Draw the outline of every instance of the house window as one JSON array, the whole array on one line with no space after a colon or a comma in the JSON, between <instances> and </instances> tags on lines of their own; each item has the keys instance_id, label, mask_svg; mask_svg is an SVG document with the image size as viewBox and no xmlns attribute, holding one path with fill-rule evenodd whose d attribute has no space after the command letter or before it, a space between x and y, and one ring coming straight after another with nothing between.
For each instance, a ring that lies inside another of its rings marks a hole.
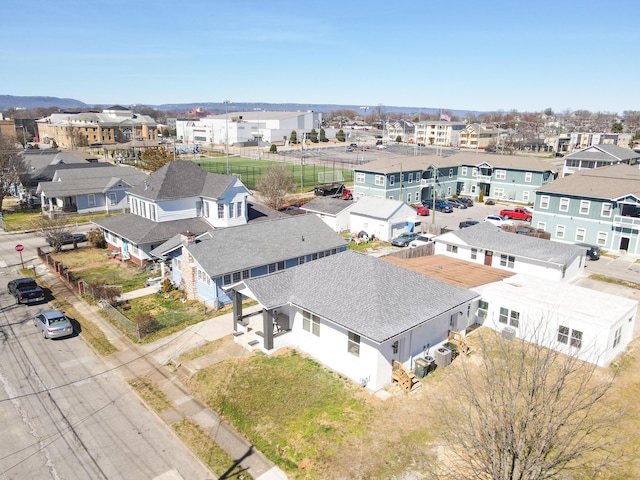
<instances>
[{"instance_id":1,"label":"house window","mask_svg":"<svg viewBox=\"0 0 640 480\"><path fill-rule=\"evenodd\" d=\"M509 310L505 308L501 307L500 309L499 320L500 323L507 324L508 322L509 314Z\"/></svg>"},{"instance_id":2,"label":"house window","mask_svg":"<svg viewBox=\"0 0 640 480\"><path fill-rule=\"evenodd\" d=\"M529 201L530 196L530 192L528 190L524 190L526 191L523 191L523 201L528 203Z\"/></svg>"},{"instance_id":3,"label":"house window","mask_svg":"<svg viewBox=\"0 0 640 480\"><path fill-rule=\"evenodd\" d=\"M585 238L586 230L582 228L577 228L576 231L575 240L579 242L584 242Z\"/></svg>"},{"instance_id":4,"label":"house window","mask_svg":"<svg viewBox=\"0 0 640 480\"><path fill-rule=\"evenodd\" d=\"M316 315L312 314L307 311L303 311L303 330L311 333L315 336L320 336L320 318Z\"/></svg>"},{"instance_id":5,"label":"house window","mask_svg":"<svg viewBox=\"0 0 640 480\"><path fill-rule=\"evenodd\" d=\"M151 219L152 221L156 221L156 212L157 206L156 204L152 204L151 206L150 204L150 209Z\"/></svg>"},{"instance_id":6,"label":"house window","mask_svg":"<svg viewBox=\"0 0 640 480\"><path fill-rule=\"evenodd\" d=\"M272 273L276 272L276 264L274 263L268 265L268 273Z\"/></svg>"},{"instance_id":7,"label":"house window","mask_svg":"<svg viewBox=\"0 0 640 480\"><path fill-rule=\"evenodd\" d=\"M586 200L581 200L580 203L580 214L584 215L588 215L589 214L590 206L590 201Z\"/></svg>"},{"instance_id":8,"label":"house window","mask_svg":"<svg viewBox=\"0 0 640 480\"><path fill-rule=\"evenodd\" d=\"M389 185L392 186L394 185L395 181L395 177L394 175L390 175L389 178Z\"/></svg>"},{"instance_id":9,"label":"house window","mask_svg":"<svg viewBox=\"0 0 640 480\"><path fill-rule=\"evenodd\" d=\"M621 340L621 333L622 327L620 327L615 331L613 343L613 348L617 347L620 344Z\"/></svg>"},{"instance_id":10,"label":"house window","mask_svg":"<svg viewBox=\"0 0 640 480\"><path fill-rule=\"evenodd\" d=\"M117 196L115 192L111 192L108 194L109 200L109 202L112 206L117 204Z\"/></svg>"},{"instance_id":11,"label":"house window","mask_svg":"<svg viewBox=\"0 0 640 480\"><path fill-rule=\"evenodd\" d=\"M383 175L376 175L375 178L375 185L378 186L385 186L385 178L387 178Z\"/></svg>"},{"instance_id":12,"label":"house window","mask_svg":"<svg viewBox=\"0 0 640 480\"><path fill-rule=\"evenodd\" d=\"M279 271L284 269L285 267L285 262L283 261L279 261L281 262L277 262L277 270Z\"/></svg>"},{"instance_id":13,"label":"house window","mask_svg":"<svg viewBox=\"0 0 640 480\"><path fill-rule=\"evenodd\" d=\"M564 238L565 230L565 226L563 225L557 225L556 228L555 236L558 238Z\"/></svg>"},{"instance_id":14,"label":"house window","mask_svg":"<svg viewBox=\"0 0 640 480\"><path fill-rule=\"evenodd\" d=\"M526 183L530 183L532 180L532 172L526 172L525 175L525 181Z\"/></svg>"},{"instance_id":15,"label":"house window","mask_svg":"<svg viewBox=\"0 0 640 480\"><path fill-rule=\"evenodd\" d=\"M478 175L478 170L475 166L472 170L472 177L477 177Z\"/></svg>"},{"instance_id":16,"label":"house window","mask_svg":"<svg viewBox=\"0 0 640 480\"><path fill-rule=\"evenodd\" d=\"M359 358L360 348L360 336L352 332L348 332L348 353L349 353Z\"/></svg>"},{"instance_id":17,"label":"house window","mask_svg":"<svg viewBox=\"0 0 640 480\"><path fill-rule=\"evenodd\" d=\"M604 217L611 217L612 210L612 206L611 203L605 203L603 204L602 205L601 212L601 216Z\"/></svg>"},{"instance_id":18,"label":"house window","mask_svg":"<svg viewBox=\"0 0 640 480\"><path fill-rule=\"evenodd\" d=\"M452 178L454 173L454 171L451 167L449 170L449 178Z\"/></svg>"},{"instance_id":19,"label":"house window","mask_svg":"<svg viewBox=\"0 0 640 480\"><path fill-rule=\"evenodd\" d=\"M454 245L447 245L446 250L448 251L446 252L457 253L458 251L458 246Z\"/></svg>"},{"instance_id":20,"label":"house window","mask_svg":"<svg viewBox=\"0 0 640 480\"><path fill-rule=\"evenodd\" d=\"M407 203L411 203L411 199L412 197L411 193L408 193L407 196Z\"/></svg>"},{"instance_id":21,"label":"house window","mask_svg":"<svg viewBox=\"0 0 640 480\"><path fill-rule=\"evenodd\" d=\"M495 188L493 193L496 198L504 198L504 189L502 188Z\"/></svg>"},{"instance_id":22,"label":"house window","mask_svg":"<svg viewBox=\"0 0 640 480\"><path fill-rule=\"evenodd\" d=\"M548 209L549 207L550 197L548 196L541 196L540 199L540 208L543 209Z\"/></svg>"},{"instance_id":23,"label":"house window","mask_svg":"<svg viewBox=\"0 0 640 480\"><path fill-rule=\"evenodd\" d=\"M510 326L517 328L519 327L519 312L513 311L511 311L510 314Z\"/></svg>"},{"instance_id":24,"label":"house window","mask_svg":"<svg viewBox=\"0 0 640 480\"><path fill-rule=\"evenodd\" d=\"M355 181L357 183L365 183L365 173L361 172L357 172L356 174Z\"/></svg>"},{"instance_id":25,"label":"house window","mask_svg":"<svg viewBox=\"0 0 640 480\"><path fill-rule=\"evenodd\" d=\"M503 254L501 254L500 265L504 267L513 268L514 268L515 257Z\"/></svg>"},{"instance_id":26,"label":"house window","mask_svg":"<svg viewBox=\"0 0 640 480\"><path fill-rule=\"evenodd\" d=\"M413 173L409 173L408 176L407 182L409 183L413 183Z\"/></svg>"},{"instance_id":27,"label":"house window","mask_svg":"<svg viewBox=\"0 0 640 480\"><path fill-rule=\"evenodd\" d=\"M486 319L488 315L489 304L486 301L480 300L478 304L477 316L482 319Z\"/></svg>"},{"instance_id":28,"label":"house window","mask_svg":"<svg viewBox=\"0 0 640 480\"><path fill-rule=\"evenodd\" d=\"M300 256L298 259L299 265L304 264L306 260L306 257L304 256Z\"/></svg>"},{"instance_id":29,"label":"house window","mask_svg":"<svg viewBox=\"0 0 640 480\"><path fill-rule=\"evenodd\" d=\"M568 212L569 208L569 204L570 202L569 198L564 197L560 199L559 207L559 211L564 212Z\"/></svg>"},{"instance_id":30,"label":"house window","mask_svg":"<svg viewBox=\"0 0 640 480\"><path fill-rule=\"evenodd\" d=\"M467 175L467 168L468 167L465 166L461 167L461 176L462 176L466 177Z\"/></svg>"},{"instance_id":31,"label":"house window","mask_svg":"<svg viewBox=\"0 0 640 480\"><path fill-rule=\"evenodd\" d=\"M419 192L416 192L414 196L415 202L418 203L420 199L420 195Z\"/></svg>"},{"instance_id":32,"label":"house window","mask_svg":"<svg viewBox=\"0 0 640 480\"><path fill-rule=\"evenodd\" d=\"M242 202L237 202L236 205L236 217L241 217L242 215Z\"/></svg>"},{"instance_id":33,"label":"house window","mask_svg":"<svg viewBox=\"0 0 640 480\"><path fill-rule=\"evenodd\" d=\"M600 230L597 234L596 243L600 246L606 246L607 244L607 240L608 236L607 232L601 232Z\"/></svg>"},{"instance_id":34,"label":"house window","mask_svg":"<svg viewBox=\"0 0 640 480\"><path fill-rule=\"evenodd\" d=\"M537 224L537 228L544 231L546 228L546 222L538 222Z\"/></svg>"},{"instance_id":35,"label":"house window","mask_svg":"<svg viewBox=\"0 0 640 480\"><path fill-rule=\"evenodd\" d=\"M495 170L495 179L498 180L505 180L506 178L506 170Z\"/></svg>"},{"instance_id":36,"label":"house window","mask_svg":"<svg viewBox=\"0 0 640 480\"><path fill-rule=\"evenodd\" d=\"M208 218L210 213L209 208L209 202L205 201L203 201L203 216L206 218Z\"/></svg>"},{"instance_id":37,"label":"house window","mask_svg":"<svg viewBox=\"0 0 640 480\"><path fill-rule=\"evenodd\" d=\"M250 271L248 270L243 270L242 273L242 280L250 278Z\"/></svg>"},{"instance_id":38,"label":"house window","mask_svg":"<svg viewBox=\"0 0 640 480\"><path fill-rule=\"evenodd\" d=\"M471 251L471 259L477 259L477 254L478 250L476 248L472 248Z\"/></svg>"},{"instance_id":39,"label":"house window","mask_svg":"<svg viewBox=\"0 0 640 480\"><path fill-rule=\"evenodd\" d=\"M224 219L224 204L218 204L218 219Z\"/></svg>"},{"instance_id":40,"label":"house window","mask_svg":"<svg viewBox=\"0 0 640 480\"><path fill-rule=\"evenodd\" d=\"M571 336L570 345L573 347L577 348L581 348L582 342L583 333L581 331L573 330L571 332Z\"/></svg>"},{"instance_id":41,"label":"house window","mask_svg":"<svg viewBox=\"0 0 640 480\"><path fill-rule=\"evenodd\" d=\"M561 325L558 330L558 334L557 338L558 342L566 344L568 343L569 333L569 328Z\"/></svg>"},{"instance_id":42,"label":"house window","mask_svg":"<svg viewBox=\"0 0 640 480\"><path fill-rule=\"evenodd\" d=\"M233 282L236 283L240 281L241 281L241 272L235 272L232 274L233 278Z\"/></svg>"},{"instance_id":43,"label":"house window","mask_svg":"<svg viewBox=\"0 0 640 480\"><path fill-rule=\"evenodd\" d=\"M93 207L96 206L95 198L95 194L88 194L87 197L88 201L88 205L89 207Z\"/></svg>"},{"instance_id":44,"label":"house window","mask_svg":"<svg viewBox=\"0 0 640 480\"><path fill-rule=\"evenodd\" d=\"M392 353L393 355L397 355L399 351L399 340L398 342L397 340L393 342L392 347Z\"/></svg>"}]
</instances>

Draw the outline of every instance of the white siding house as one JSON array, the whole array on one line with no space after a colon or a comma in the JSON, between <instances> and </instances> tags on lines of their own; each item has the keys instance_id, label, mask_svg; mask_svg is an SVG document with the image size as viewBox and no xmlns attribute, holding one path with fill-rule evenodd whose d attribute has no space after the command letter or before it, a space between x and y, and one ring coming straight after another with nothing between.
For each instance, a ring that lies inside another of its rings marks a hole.
<instances>
[{"instance_id":1,"label":"white siding house","mask_svg":"<svg viewBox=\"0 0 640 480\"><path fill-rule=\"evenodd\" d=\"M361 231L365 231L369 236L373 235L377 238L383 241L389 241L400 233L413 231L416 220L416 213L414 208L401 201L377 197L371 197L367 196L359 199L350 210L350 231L357 234Z\"/></svg>"}]
</instances>

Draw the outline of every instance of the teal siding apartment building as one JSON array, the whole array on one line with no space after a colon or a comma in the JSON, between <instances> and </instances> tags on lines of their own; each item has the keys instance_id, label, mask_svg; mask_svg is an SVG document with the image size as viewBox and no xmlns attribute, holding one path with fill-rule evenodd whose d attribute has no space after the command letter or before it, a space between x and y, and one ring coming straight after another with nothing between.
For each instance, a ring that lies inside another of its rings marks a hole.
<instances>
[{"instance_id":1,"label":"teal siding apartment building","mask_svg":"<svg viewBox=\"0 0 640 480\"><path fill-rule=\"evenodd\" d=\"M430 155L400 156L391 156L356 167L354 173L354 200L364 196L374 196L405 201L410 204L417 204L424 200L433 198L434 194L438 199L459 195L470 197L475 200L491 198L529 204L533 204L536 189L555 180L558 175L553 170L551 164L541 159L533 157L465 152L446 157Z\"/></svg>"},{"instance_id":2,"label":"teal siding apartment building","mask_svg":"<svg viewBox=\"0 0 640 480\"><path fill-rule=\"evenodd\" d=\"M605 167L581 170L538 189L535 200L534 215L531 224L550 233L551 239L571 243L585 243L599 246L605 250L640 255L640 169L636 166L618 164Z\"/></svg>"}]
</instances>

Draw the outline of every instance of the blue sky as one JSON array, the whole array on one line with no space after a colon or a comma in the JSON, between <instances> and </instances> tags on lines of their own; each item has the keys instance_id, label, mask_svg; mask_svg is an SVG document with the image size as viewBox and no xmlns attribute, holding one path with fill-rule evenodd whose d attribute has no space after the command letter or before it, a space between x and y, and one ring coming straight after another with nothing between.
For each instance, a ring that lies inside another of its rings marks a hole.
<instances>
[{"instance_id":1,"label":"blue sky","mask_svg":"<svg viewBox=\"0 0 640 480\"><path fill-rule=\"evenodd\" d=\"M541 111L548 107L558 111L583 109L621 113L625 110L640 110L639 88L640 4L639 0L583 1L445 1L417 0L412 2L350 1L295 2L278 0L184 0L180 2L136 0L34 0L27 2L6 2L1 9L0 48L0 94L23 96L37 95L72 98L91 104L145 104L219 102L227 99L233 102L299 103L404 106L485 111L496 110Z\"/></svg>"}]
</instances>

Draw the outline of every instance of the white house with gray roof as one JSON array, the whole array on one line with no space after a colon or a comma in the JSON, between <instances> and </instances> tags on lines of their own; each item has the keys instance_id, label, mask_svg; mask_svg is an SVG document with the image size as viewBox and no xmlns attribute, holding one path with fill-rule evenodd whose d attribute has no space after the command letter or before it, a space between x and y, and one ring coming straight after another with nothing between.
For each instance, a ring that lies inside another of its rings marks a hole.
<instances>
[{"instance_id":1,"label":"white house with gray roof","mask_svg":"<svg viewBox=\"0 0 640 480\"><path fill-rule=\"evenodd\" d=\"M415 361L436 345L446 341L450 329L464 330L475 320L471 310L479 295L470 290L450 285L365 254L349 251L269 275L243 280L232 285L229 289L234 298L234 337L236 342L252 349L258 349L269 354L286 347L296 348L312 356L325 365L375 392L391 382L392 360L398 360L408 369L413 369ZM260 317L243 317L240 299L243 295L255 299L264 308ZM430 293L416 302L415 291Z\"/></svg>"},{"instance_id":2,"label":"white house with gray roof","mask_svg":"<svg viewBox=\"0 0 640 480\"><path fill-rule=\"evenodd\" d=\"M88 213L121 211L129 207L127 200L127 191L148 178L147 174L133 167L104 164L103 168L68 168L56 170L51 182L39 182L36 192L41 198L42 210L46 213L51 213L57 211L74 211L78 213Z\"/></svg>"},{"instance_id":3,"label":"white house with gray roof","mask_svg":"<svg viewBox=\"0 0 640 480\"><path fill-rule=\"evenodd\" d=\"M630 149L611 144L604 144L602 145L593 145L565 156L564 159L563 176L568 176L575 173L580 170L598 168L617 164L636 165L640 164L640 153Z\"/></svg>"},{"instance_id":4,"label":"white house with gray roof","mask_svg":"<svg viewBox=\"0 0 640 480\"><path fill-rule=\"evenodd\" d=\"M110 248L118 251L122 258L140 263L151 260L150 251L177 234L189 231L195 234L203 233L213 228L220 228L247 224L250 217L250 204L246 201L251 193L236 176L208 173L191 161L173 161L163 166L138 185L127 192L131 212L124 215L105 218L93 222L101 229Z\"/></svg>"},{"instance_id":5,"label":"white house with gray roof","mask_svg":"<svg viewBox=\"0 0 640 480\"><path fill-rule=\"evenodd\" d=\"M349 221L350 223L349 228L352 233L366 232L370 237L373 235L377 238L383 241L389 241L401 233L413 231L417 223L420 222L420 217L416 217L416 212L414 208L401 201L377 197L363 197L356 201L349 210L350 217Z\"/></svg>"},{"instance_id":6,"label":"white house with gray roof","mask_svg":"<svg viewBox=\"0 0 640 480\"><path fill-rule=\"evenodd\" d=\"M550 233L552 239L559 242L591 244L612 252L624 252L634 255L640 255L640 169L636 166L618 164L600 168L584 169L541 188L536 193L534 213L532 224Z\"/></svg>"},{"instance_id":7,"label":"white house with gray roof","mask_svg":"<svg viewBox=\"0 0 640 480\"><path fill-rule=\"evenodd\" d=\"M638 301L569 284L550 281L544 278L523 274L518 274L503 280L472 288L483 297L478 306L479 322L509 337L523 338L603 367L607 365L628 346L632 339L637 313Z\"/></svg>"},{"instance_id":8,"label":"white house with gray roof","mask_svg":"<svg viewBox=\"0 0 640 480\"><path fill-rule=\"evenodd\" d=\"M300 207L304 210L317 216L336 232L340 232L349 230L350 220L350 211L354 203L340 198L322 197L317 197Z\"/></svg>"},{"instance_id":9,"label":"white house with gray roof","mask_svg":"<svg viewBox=\"0 0 640 480\"><path fill-rule=\"evenodd\" d=\"M585 249L577 246L509 232L487 222L483 222L476 225L455 231L448 232L435 238L435 254L441 254L518 273L524 273L551 280L568 283L583 271L586 260Z\"/></svg>"},{"instance_id":10,"label":"white house with gray roof","mask_svg":"<svg viewBox=\"0 0 640 480\"><path fill-rule=\"evenodd\" d=\"M184 233L176 236L150 253L171 262L172 282L184 289L187 298L194 299L219 307L230 302L231 298L225 289L238 281L265 275L343 252L347 246L345 239L333 231L317 217L313 215L285 216L274 219L235 227L213 230L198 236Z\"/></svg>"}]
</instances>

